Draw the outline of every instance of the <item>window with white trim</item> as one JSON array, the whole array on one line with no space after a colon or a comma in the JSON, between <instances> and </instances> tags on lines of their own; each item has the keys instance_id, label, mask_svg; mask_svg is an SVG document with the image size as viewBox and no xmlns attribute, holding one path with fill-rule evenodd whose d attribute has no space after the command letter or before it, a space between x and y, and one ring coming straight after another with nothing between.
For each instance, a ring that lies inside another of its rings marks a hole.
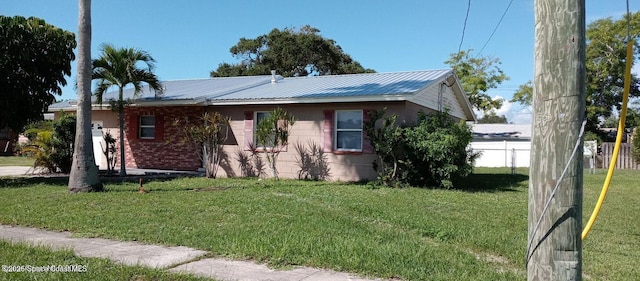
<instances>
[{"instance_id":1,"label":"window with white trim","mask_svg":"<svg viewBox=\"0 0 640 281\"><path fill-rule=\"evenodd\" d=\"M362 151L363 141L363 110L335 110L335 122L334 149L341 151Z\"/></svg>"},{"instance_id":2,"label":"window with white trim","mask_svg":"<svg viewBox=\"0 0 640 281\"><path fill-rule=\"evenodd\" d=\"M155 115L143 115L139 116L139 138L142 139L154 139L155 137L155 129L156 131L155 124Z\"/></svg>"}]
</instances>

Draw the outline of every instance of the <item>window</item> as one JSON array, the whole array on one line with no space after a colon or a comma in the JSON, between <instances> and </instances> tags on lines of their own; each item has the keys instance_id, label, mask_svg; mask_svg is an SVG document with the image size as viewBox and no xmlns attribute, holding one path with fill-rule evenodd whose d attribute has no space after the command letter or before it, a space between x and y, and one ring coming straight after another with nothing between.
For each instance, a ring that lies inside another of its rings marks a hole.
<instances>
[{"instance_id":1,"label":"window","mask_svg":"<svg viewBox=\"0 0 640 281\"><path fill-rule=\"evenodd\" d=\"M335 111L335 149L345 151L362 151L363 139L363 131L362 127L363 123L363 110L341 110L339 111Z\"/></svg>"},{"instance_id":2,"label":"window","mask_svg":"<svg viewBox=\"0 0 640 281\"><path fill-rule=\"evenodd\" d=\"M144 139L154 139L155 137L155 129L156 131L155 125L156 121L155 120L155 116L153 115L141 115L139 118L139 138Z\"/></svg>"},{"instance_id":3,"label":"window","mask_svg":"<svg viewBox=\"0 0 640 281\"><path fill-rule=\"evenodd\" d=\"M271 112L255 112L256 116L255 115L254 134L254 143L258 145L256 146L259 148L272 147L274 146L271 144L264 144L259 142L257 138L257 136L258 124L265 119L269 117L270 113Z\"/></svg>"}]
</instances>

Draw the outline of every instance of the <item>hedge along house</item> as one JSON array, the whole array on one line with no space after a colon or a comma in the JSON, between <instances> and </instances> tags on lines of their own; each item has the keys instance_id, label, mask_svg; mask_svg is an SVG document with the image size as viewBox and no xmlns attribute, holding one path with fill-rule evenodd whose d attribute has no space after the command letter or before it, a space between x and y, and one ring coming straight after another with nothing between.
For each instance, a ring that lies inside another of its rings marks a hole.
<instances>
[{"instance_id":1,"label":"hedge along house","mask_svg":"<svg viewBox=\"0 0 640 281\"><path fill-rule=\"evenodd\" d=\"M282 178L297 178L303 174L321 173L311 176L333 180L352 181L375 178L376 174L372 167L375 156L362 128L362 123L368 119L367 111L387 108L387 113L397 113L399 125L415 123L419 110L427 113L439 110L447 110L453 119L475 121L471 106L452 69L438 70L283 78L277 75L200 79L163 82L164 94L157 97L153 91L144 90L125 110L125 143L126 167L180 170L196 170L203 166L194 152L195 147L176 140L177 129L171 126L175 118L199 118L205 112L218 112L231 118L230 134L218 176L227 177L254 175L262 166L250 156L256 152L255 129L258 121L269 111L276 107L281 107L296 117L296 124L292 127L288 146L281 151L278 161L278 171ZM107 103L101 107L93 105L93 123L101 127L97 132L108 130L118 139L117 113L111 112ZM74 103L63 103L50 106L50 111L75 111ZM99 154L100 146L96 142L98 163L104 165ZM129 89L124 92L126 97L133 97L133 90ZM306 149L307 153L301 153L300 148Z\"/></svg>"}]
</instances>

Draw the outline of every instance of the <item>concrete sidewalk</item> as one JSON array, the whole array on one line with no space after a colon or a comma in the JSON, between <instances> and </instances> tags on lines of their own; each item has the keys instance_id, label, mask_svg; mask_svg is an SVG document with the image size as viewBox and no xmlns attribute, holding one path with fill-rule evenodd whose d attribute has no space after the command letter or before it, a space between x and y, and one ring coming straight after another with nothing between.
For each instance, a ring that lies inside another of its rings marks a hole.
<instances>
[{"instance_id":1,"label":"concrete sidewalk","mask_svg":"<svg viewBox=\"0 0 640 281\"><path fill-rule=\"evenodd\" d=\"M366 280L350 274L321 269L305 267L298 267L292 270L273 270L262 264L246 261L235 261L217 258L205 258L207 252L186 247L172 247L153 245L148 245L132 242L125 242L96 238L73 238L71 232L55 232L32 228L13 226L0 225L0 238L14 243L18 242L49 247L53 249L72 249L79 257L106 258L118 263L129 265L140 265L148 267L164 269L174 272L182 272L191 273L197 276L209 277L218 280L239 280L243 281L266 280L302 280L306 281L353 280Z\"/></svg>"}]
</instances>

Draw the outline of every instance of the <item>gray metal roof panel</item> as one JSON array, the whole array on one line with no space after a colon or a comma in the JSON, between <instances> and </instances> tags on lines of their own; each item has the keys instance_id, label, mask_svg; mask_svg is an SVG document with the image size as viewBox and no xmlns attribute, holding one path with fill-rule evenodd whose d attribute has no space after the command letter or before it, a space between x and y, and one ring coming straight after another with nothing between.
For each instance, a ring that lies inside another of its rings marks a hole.
<instances>
[{"instance_id":1,"label":"gray metal roof panel","mask_svg":"<svg viewBox=\"0 0 640 281\"><path fill-rule=\"evenodd\" d=\"M288 99L299 100L323 99L337 97L355 97L363 99L388 96L402 97L413 94L435 82L445 79L454 72L450 69L435 70L339 75L297 77L283 78L277 75L277 83L271 83L271 76L248 76L183 80L163 81L164 94L158 98L148 87L144 87L137 97L137 102L179 102L192 103L207 100L212 103L216 102L249 100L254 101L284 100ZM107 93L103 96L103 103L108 105L108 100L117 98L118 92L114 90ZM123 95L125 99L133 99L133 88L124 89Z\"/></svg>"},{"instance_id":2,"label":"gray metal roof panel","mask_svg":"<svg viewBox=\"0 0 640 281\"><path fill-rule=\"evenodd\" d=\"M274 83L270 83L215 97L210 97L209 100L213 102L217 100L270 99L291 99L344 97L365 96L398 95L412 94L436 81L443 79L453 72L449 69L444 70L435 70L404 72L339 75L317 76L284 78Z\"/></svg>"},{"instance_id":3,"label":"gray metal roof panel","mask_svg":"<svg viewBox=\"0 0 640 281\"><path fill-rule=\"evenodd\" d=\"M513 133L518 132L514 135L521 138L532 138L532 124L472 124L472 131L477 134L485 134L490 135L492 134L497 135L502 134Z\"/></svg>"},{"instance_id":4,"label":"gray metal roof panel","mask_svg":"<svg viewBox=\"0 0 640 281\"><path fill-rule=\"evenodd\" d=\"M162 81L164 92L161 97L156 97L155 92L151 90L147 86L143 88L142 92L138 94L136 100L188 100L203 99L231 93L240 90L263 84L270 83L271 77L270 75L267 76L248 76L232 77L182 80ZM123 95L125 99L134 99L134 91L132 87L124 90ZM118 94L117 90L108 92L103 96L103 100L116 99Z\"/></svg>"}]
</instances>

